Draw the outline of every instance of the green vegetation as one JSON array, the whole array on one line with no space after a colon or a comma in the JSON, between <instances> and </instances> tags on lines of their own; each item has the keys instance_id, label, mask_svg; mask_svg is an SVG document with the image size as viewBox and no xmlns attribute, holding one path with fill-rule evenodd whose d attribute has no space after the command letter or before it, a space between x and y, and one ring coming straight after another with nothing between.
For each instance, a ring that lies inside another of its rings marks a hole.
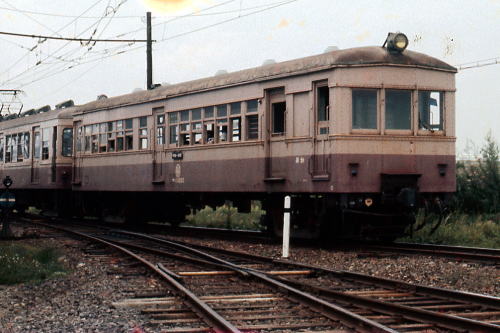
<instances>
[{"instance_id":1,"label":"green vegetation","mask_svg":"<svg viewBox=\"0 0 500 333\"><path fill-rule=\"evenodd\" d=\"M486 137L486 142L484 146L481 150L481 157L479 160L467 163L462 161L457 162L457 190L453 210L476 214L486 213L487 214L496 214L500 213L500 175L499 152L498 146L490 133Z\"/></svg>"},{"instance_id":2,"label":"green vegetation","mask_svg":"<svg viewBox=\"0 0 500 333\"><path fill-rule=\"evenodd\" d=\"M66 274L63 266L58 260L59 256L56 250L52 248L38 248L30 246L10 243L10 244L0 244L0 284L13 284L30 281L39 281L62 274Z\"/></svg>"},{"instance_id":3,"label":"green vegetation","mask_svg":"<svg viewBox=\"0 0 500 333\"><path fill-rule=\"evenodd\" d=\"M206 206L202 209L190 214L186 218L188 224L195 226L245 230L261 230L264 228L260 223L260 217L265 213L261 208L260 202L252 202L250 213L239 213L236 207L225 205L217 207L215 210L209 206Z\"/></svg>"},{"instance_id":4,"label":"green vegetation","mask_svg":"<svg viewBox=\"0 0 500 333\"><path fill-rule=\"evenodd\" d=\"M500 248L500 224L498 220L498 216L492 215L471 215L458 212L454 212L448 215L438 228L434 230L434 225L439 222L437 217L430 217L431 223L427 223L423 228L413 233L412 237L406 237L399 240L401 241L453 245L477 247ZM423 222L423 214L417 215L417 225Z\"/></svg>"},{"instance_id":5,"label":"green vegetation","mask_svg":"<svg viewBox=\"0 0 500 333\"><path fill-rule=\"evenodd\" d=\"M437 216L426 216L421 212L417 217L417 225L425 224L423 228L413 233L411 237L401 239L405 241L483 247L500 248L500 171L499 148L490 132L486 137L485 144L481 150L481 158L475 161L457 161L457 191L450 207L450 212L440 224Z\"/></svg>"}]
</instances>

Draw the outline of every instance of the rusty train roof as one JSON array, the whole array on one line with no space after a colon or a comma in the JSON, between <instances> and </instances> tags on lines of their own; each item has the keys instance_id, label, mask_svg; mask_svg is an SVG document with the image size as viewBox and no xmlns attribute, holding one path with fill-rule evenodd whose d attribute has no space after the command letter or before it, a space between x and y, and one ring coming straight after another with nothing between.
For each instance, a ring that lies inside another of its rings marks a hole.
<instances>
[{"instance_id":1,"label":"rusty train roof","mask_svg":"<svg viewBox=\"0 0 500 333\"><path fill-rule=\"evenodd\" d=\"M141 91L119 96L90 102L79 107L76 113L118 107L126 105L145 103L170 97L242 84L275 79L288 76L304 74L324 70L340 67L394 66L403 67L414 67L456 73L457 69L442 61L433 57L417 52L406 50L401 54L389 53L385 47L372 46L331 51L326 53L253 68L167 86L162 86L153 90Z\"/></svg>"}]
</instances>

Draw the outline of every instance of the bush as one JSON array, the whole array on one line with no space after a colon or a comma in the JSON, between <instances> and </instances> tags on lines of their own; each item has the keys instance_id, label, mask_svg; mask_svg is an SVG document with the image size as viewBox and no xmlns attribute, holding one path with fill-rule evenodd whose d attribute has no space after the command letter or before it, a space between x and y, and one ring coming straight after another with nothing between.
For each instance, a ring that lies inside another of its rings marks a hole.
<instances>
[{"instance_id":1,"label":"bush","mask_svg":"<svg viewBox=\"0 0 500 333\"><path fill-rule=\"evenodd\" d=\"M23 245L8 244L10 245L0 245L0 284L12 284L30 281L40 281L56 275L60 275L65 273L65 269L58 260L58 254L56 250L52 248L39 248Z\"/></svg>"},{"instance_id":2,"label":"bush","mask_svg":"<svg viewBox=\"0 0 500 333\"><path fill-rule=\"evenodd\" d=\"M481 151L481 157L475 161L457 161L457 191L451 206L451 213L445 217L445 222L439 225L440 218L436 215L427 215L421 212L417 215L416 226L425 225L422 229L414 232L412 236L400 240L415 242L500 248L500 177L499 148L490 132L486 137L486 141Z\"/></svg>"},{"instance_id":3,"label":"bush","mask_svg":"<svg viewBox=\"0 0 500 333\"><path fill-rule=\"evenodd\" d=\"M413 233L412 237L406 237L399 240L404 241L423 243L442 244L494 248L500 248L500 230L499 215L472 215L455 212L446 217L446 220L432 233L434 227L438 222L438 217L431 217L431 220L421 229ZM422 223L423 214L417 215L417 225Z\"/></svg>"},{"instance_id":4,"label":"bush","mask_svg":"<svg viewBox=\"0 0 500 333\"><path fill-rule=\"evenodd\" d=\"M499 148L490 132L486 137L486 143L481 150L481 158L476 161L470 161L464 162L460 160L457 164L457 191L452 209L458 211L475 214L496 214L500 212L500 178L499 155Z\"/></svg>"},{"instance_id":5,"label":"bush","mask_svg":"<svg viewBox=\"0 0 500 333\"><path fill-rule=\"evenodd\" d=\"M265 213L261 208L260 203L256 202L252 202L251 213L239 213L236 207L225 205L216 207L215 211L211 206L206 206L202 209L191 214L186 217L187 223L194 226L233 229L244 230L254 230L258 231L264 229L260 222L260 217Z\"/></svg>"}]
</instances>

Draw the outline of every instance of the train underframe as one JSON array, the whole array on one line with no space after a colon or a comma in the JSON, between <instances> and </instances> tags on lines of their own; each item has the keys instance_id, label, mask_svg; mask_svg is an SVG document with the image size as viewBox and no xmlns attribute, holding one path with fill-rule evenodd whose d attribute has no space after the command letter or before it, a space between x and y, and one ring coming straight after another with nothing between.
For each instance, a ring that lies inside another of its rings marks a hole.
<instances>
[{"instance_id":1,"label":"train underframe","mask_svg":"<svg viewBox=\"0 0 500 333\"><path fill-rule=\"evenodd\" d=\"M318 238L393 239L404 235L415 221L414 217L417 209L423 207L429 210L442 211L451 194L443 193L418 193L415 188L402 188L396 194L378 193L307 194L269 193L201 193L135 192L79 192L67 190L45 190L15 191L18 200L17 209L22 212L31 205L43 211L51 211L62 217L95 217L99 219L113 219L131 225L139 226L148 221L168 222L173 225L177 225L185 220L185 215L207 206L215 207L230 203L242 213L250 212L252 200L260 200L265 213L260 221L266 226L267 231L278 237L282 234L285 195L291 195L291 237L314 239Z\"/></svg>"}]
</instances>

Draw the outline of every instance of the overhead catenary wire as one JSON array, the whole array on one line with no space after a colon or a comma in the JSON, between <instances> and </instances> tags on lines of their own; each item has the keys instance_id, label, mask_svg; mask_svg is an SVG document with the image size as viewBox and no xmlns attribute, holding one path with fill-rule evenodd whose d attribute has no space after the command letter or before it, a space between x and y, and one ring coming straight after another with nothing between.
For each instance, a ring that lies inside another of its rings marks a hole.
<instances>
[{"instance_id":1,"label":"overhead catenary wire","mask_svg":"<svg viewBox=\"0 0 500 333\"><path fill-rule=\"evenodd\" d=\"M294 2L299 0L286 0L288 1L275 2L274 5L263 8L241 15L228 19L185 32L172 36L163 39L157 42L157 43L166 41L181 37L186 35L204 30L219 25L223 24L245 17L266 11L281 6ZM24 87L31 84L55 75L78 66L92 62L96 61L103 60L112 56L120 55L129 52L139 50L145 46L139 46L128 50L120 51L116 53L110 54L83 62L78 63L70 66L65 66L64 68L56 69L53 73L49 73L45 76L39 77L32 80L27 83L22 83L19 87ZM230 0L223 3L229 3L235 0ZM209 8L215 8L213 6ZM208 8L204 9L207 10Z\"/></svg>"},{"instance_id":2,"label":"overhead catenary wire","mask_svg":"<svg viewBox=\"0 0 500 333\"><path fill-rule=\"evenodd\" d=\"M11 82L15 80L19 77L33 69L42 64L57 65L57 63L46 63L46 60L50 57L54 58L66 63L73 61L74 60L70 60L64 59L64 55L55 57L53 55L49 55L32 66L23 72L17 75L2 83ZM263 9L246 14L237 16L242 17L250 15L279 6L292 2L297 1L297 0L291 1L283 1L271 3L266 5ZM226 20L207 26L174 36L168 38L163 40L168 40L182 36L191 33L202 30L211 26L215 26L221 24L237 19L236 17L232 19ZM236 0L231 0L205 8L200 11L193 12L179 17L188 17L196 13L200 13L235 1ZM246 11L255 8L262 8L263 6L254 6L241 9ZM172 20L155 24L156 25L166 24L170 22L176 20L172 18ZM122 4L128 0L122 0L122 2L116 7L118 8ZM55 72L60 72L59 69L55 69ZM62 47L53 53L53 54L58 52ZM137 31L143 30L143 28L136 30ZM225 11L228 12L235 12L233 11ZM115 14L116 10L112 13ZM68 41L69 44L72 41ZM132 41L137 41L135 40L129 40ZM67 45L66 43L63 47Z\"/></svg>"},{"instance_id":3,"label":"overhead catenary wire","mask_svg":"<svg viewBox=\"0 0 500 333\"><path fill-rule=\"evenodd\" d=\"M500 57L495 57L497 58L493 58L478 60L469 62L456 65L455 66L458 70L462 70L474 68L489 66L493 65L500 64Z\"/></svg>"},{"instance_id":4,"label":"overhead catenary wire","mask_svg":"<svg viewBox=\"0 0 500 333\"><path fill-rule=\"evenodd\" d=\"M64 62L63 56L64 57L77 52L82 48L80 47L73 50L69 51L64 54L57 57L53 56L61 50L71 43L73 41L68 41L65 44L38 62L33 66L27 68L27 69L11 78L1 83L2 85L8 82L10 82L18 78L34 69L38 68L37 66L44 63L48 58L56 58ZM81 35L99 24L109 13L105 11L98 21L94 23L78 34ZM99 0L96 2L82 13L82 15L89 11L91 9L104 0ZM120 6L129 0L122 0L117 7L114 9L113 14L114 15ZM60 29L60 30L64 29L69 24ZM94 29L93 35L96 33L96 29ZM108 5L109 7L109 0ZM86 51L89 52L89 50Z\"/></svg>"},{"instance_id":5,"label":"overhead catenary wire","mask_svg":"<svg viewBox=\"0 0 500 333\"><path fill-rule=\"evenodd\" d=\"M148 40L128 39L104 39L82 38L60 37L54 37L42 35L35 35L18 33L6 32L0 31L0 35L5 35L23 37L37 38L41 39L58 40L72 41L87 42L124 42L128 43L133 42L131 43L140 42L145 42Z\"/></svg>"},{"instance_id":6,"label":"overhead catenary wire","mask_svg":"<svg viewBox=\"0 0 500 333\"><path fill-rule=\"evenodd\" d=\"M20 62L29 55L31 51L39 45L37 43L34 47L30 48L29 52L25 53L24 56L20 57L15 63L9 66L6 67L8 68L12 68ZM98 0L95 2L84 11L81 15L83 15L89 11L93 8L98 4L105 0ZM77 18L76 18L58 30L59 31L61 31L71 24L77 20ZM56 53L68 44L65 44L60 48L53 52L54 55ZM4 74L9 71L7 70L1 73L0 72L0 76L4 75Z\"/></svg>"}]
</instances>

